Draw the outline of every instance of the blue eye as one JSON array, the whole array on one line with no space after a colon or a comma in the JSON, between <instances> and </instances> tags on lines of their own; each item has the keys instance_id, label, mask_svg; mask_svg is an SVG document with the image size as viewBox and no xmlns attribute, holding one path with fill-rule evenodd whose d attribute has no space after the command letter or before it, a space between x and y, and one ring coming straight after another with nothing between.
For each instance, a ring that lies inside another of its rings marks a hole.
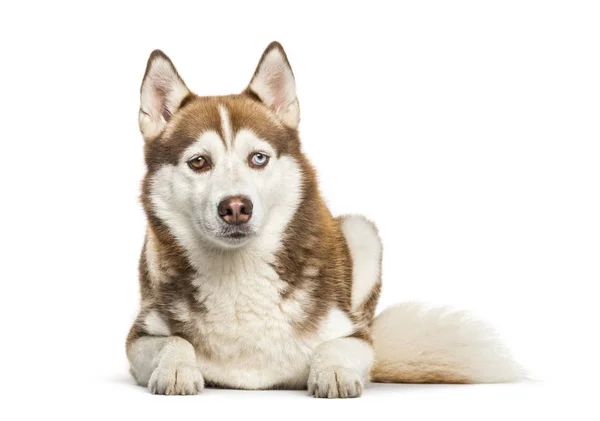
<instances>
[{"instance_id":1,"label":"blue eye","mask_svg":"<svg viewBox=\"0 0 600 421\"><path fill-rule=\"evenodd\" d=\"M269 160L269 156L266 155L258 152L251 155L249 161L250 166L254 168L258 168L263 167L267 164Z\"/></svg>"}]
</instances>

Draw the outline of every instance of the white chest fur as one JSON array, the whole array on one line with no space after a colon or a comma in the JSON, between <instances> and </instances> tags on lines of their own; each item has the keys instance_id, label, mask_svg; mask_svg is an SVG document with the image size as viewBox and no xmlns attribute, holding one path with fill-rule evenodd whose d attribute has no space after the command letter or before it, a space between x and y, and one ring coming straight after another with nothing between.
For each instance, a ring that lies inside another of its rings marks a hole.
<instances>
[{"instance_id":1,"label":"white chest fur","mask_svg":"<svg viewBox=\"0 0 600 421\"><path fill-rule=\"evenodd\" d=\"M198 363L206 380L227 386L254 389L274 387L300 388L305 386L308 374L308 365L313 349L323 341L347 335L352 331L352 323L341 311L334 309L323 320L317 332L308 336L298 334L295 327L306 318L303 308L311 298L305 291L298 290L283 299L281 292L288 286L265 260L255 258L225 265L211 264L209 269L194 281L199 291L196 298L207 311L199 318L185 321L193 324L204 349L198 351Z\"/></svg>"}]
</instances>

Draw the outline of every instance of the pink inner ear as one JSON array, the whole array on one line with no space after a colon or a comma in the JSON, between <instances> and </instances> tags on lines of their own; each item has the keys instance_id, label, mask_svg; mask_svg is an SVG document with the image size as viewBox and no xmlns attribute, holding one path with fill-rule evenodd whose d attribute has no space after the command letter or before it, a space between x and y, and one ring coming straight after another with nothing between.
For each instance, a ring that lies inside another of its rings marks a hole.
<instances>
[{"instance_id":1,"label":"pink inner ear","mask_svg":"<svg viewBox=\"0 0 600 421\"><path fill-rule=\"evenodd\" d=\"M259 74L257 75L259 91L263 90L264 99L262 98L264 102L276 111L287 104L289 94L287 85L288 79L288 74L290 70L284 62L282 57L278 54L274 57L272 52L262 64ZM260 89L261 81L266 90Z\"/></svg>"},{"instance_id":2,"label":"pink inner ear","mask_svg":"<svg viewBox=\"0 0 600 421\"><path fill-rule=\"evenodd\" d=\"M276 71L272 76L268 84L272 98L272 102L271 107L277 110L284 104L286 96L285 87L285 77L281 71Z\"/></svg>"},{"instance_id":3,"label":"pink inner ear","mask_svg":"<svg viewBox=\"0 0 600 421\"><path fill-rule=\"evenodd\" d=\"M171 118L171 113L167 107L167 97L168 89L166 81L161 79L157 79L153 81L152 92L153 92L152 99L152 103L153 109L160 113L167 122Z\"/></svg>"}]
</instances>

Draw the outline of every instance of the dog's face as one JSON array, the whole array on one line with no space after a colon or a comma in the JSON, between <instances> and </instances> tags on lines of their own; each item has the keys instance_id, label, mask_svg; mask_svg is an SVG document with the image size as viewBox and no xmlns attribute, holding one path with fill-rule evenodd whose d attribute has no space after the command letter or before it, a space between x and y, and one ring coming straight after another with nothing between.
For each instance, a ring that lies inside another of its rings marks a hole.
<instances>
[{"instance_id":1,"label":"dog's face","mask_svg":"<svg viewBox=\"0 0 600 421\"><path fill-rule=\"evenodd\" d=\"M198 97L187 89L169 59L160 52L155 52L151 55L141 91L140 127L146 141L146 159L148 170L144 190L146 209L162 221L184 243L204 242L218 248L234 248L243 246L270 229L268 224L281 224L281 218L290 218L298 205L300 195L302 172L299 162L299 142L296 129L299 119L299 112L292 72L284 52L279 44L272 44L265 51L249 87L243 94L220 97Z\"/></svg>"}]
</instances>

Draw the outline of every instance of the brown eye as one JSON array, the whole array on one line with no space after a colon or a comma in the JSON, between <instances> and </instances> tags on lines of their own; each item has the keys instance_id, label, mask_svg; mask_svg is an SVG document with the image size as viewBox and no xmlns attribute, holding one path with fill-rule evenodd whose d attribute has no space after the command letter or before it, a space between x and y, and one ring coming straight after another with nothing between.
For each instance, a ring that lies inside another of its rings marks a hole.
<instances>
[{"instance_id":1,"label":"brown eye","mask_svg":"<svg viewBox=\"0 0 600 421\"><path fill-rule=\"evenodd\" d=\"M210 163L206 157L204 156L199 155L192 158L187 162L189 167L194 170L197 171L205 171L209 169L210 169Z\"/></svg>"},{"instance_id":2,"label":"brown eye","mask_svg":"<svg viewBox=\"0 0 600 421\"><path fill-rule=\"evenodd\" d=\"M249 165L253 168L260 168L266 166L269 160L269 156L266 155L262 153L257 152L257 153L252 154L249 159Z\"/></svg>"}]
</instances>

